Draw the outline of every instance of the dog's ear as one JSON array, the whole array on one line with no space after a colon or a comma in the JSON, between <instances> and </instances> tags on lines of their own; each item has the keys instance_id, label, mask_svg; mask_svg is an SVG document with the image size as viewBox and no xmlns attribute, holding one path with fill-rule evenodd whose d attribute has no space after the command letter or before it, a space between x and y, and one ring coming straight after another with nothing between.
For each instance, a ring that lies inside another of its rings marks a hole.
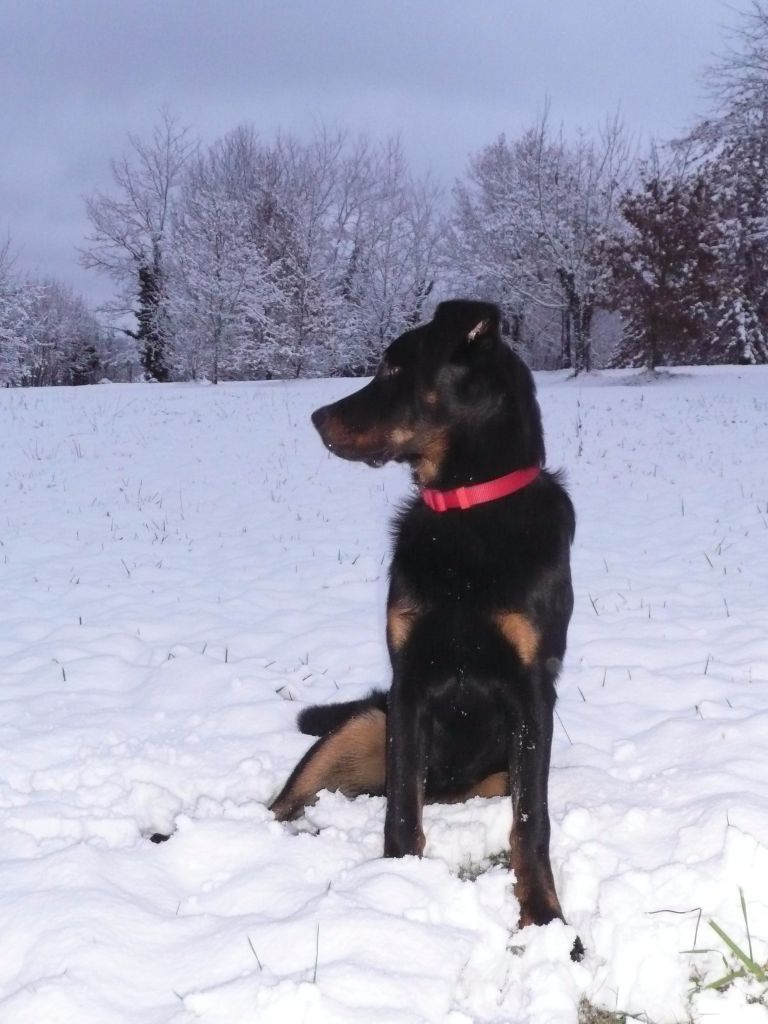
<instances>
[{"instance_id":1,"label":"dog's ear","mask_svg":"<svg viewBox=\"0 0 768 1024\"><path fill-rule=\"evenodd\" d=\"M500 313L498 307L490 303L466 300L452 300L441 303L437 308L433 322L439 336L449 341L455 346L466 344L476 347L492 344L500 339Z\"/></svg>"},{"instance_id":2,"label":"dog's ear","mask_svg":"<svg viewBox=\"0 0 768 1024\"><path fill-rule=\"evenodd\" d=\"M493 336L493 326L490 318L484 317L467 333L467 341L474 343L480 342Z\"/></svg>"}]
</instances>

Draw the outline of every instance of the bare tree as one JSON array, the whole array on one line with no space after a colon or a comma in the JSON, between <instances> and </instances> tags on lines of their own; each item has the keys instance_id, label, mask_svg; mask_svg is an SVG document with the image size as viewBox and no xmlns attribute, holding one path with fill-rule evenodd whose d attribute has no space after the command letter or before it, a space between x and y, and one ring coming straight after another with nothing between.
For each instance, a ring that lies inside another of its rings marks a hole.
<instances>
[{"instance_id":1,"label":"bare tree","mask_svg":"<svg viewBox=\"0 0 768 1024\"><path fill-rule=\"evenodd\" d=\"M41 280L30 275L22 275L16 271L9 239L0 246L0 386L44 386L54 384L82 384L96 381L101 365L102 330L82 299L66 286L52 279Z\"/></svg>"},{"instance_id":2,"label":"bare tree","mask_svg":"<svg viewBox=\"0 0 768 1024\"><path fill-rule=\"evenodd\" d=\"M121 286L123 299L119 311L133 313L137 320L137 330L129 332L139 346L141 360L147 376L164 381L168 376L167 330L165 303L165 248L169 229L172 196L180 181L182 170L195 148L186 128L179 126L174 117L165 111L148 141L129 134L129 152L110 165L115 188L112 194L97 192L86 198L86 208L93 230L81 255L82 265L108 274Z\"/></svg>"},{"instance_id":3,"label":"bare tree","mask_svg":"<svg viewBox=\"0 0 768 1024\"><path fill-rule=\"evenodd\" d=\"M169 305L176 333L184 338L178 347L194 377L205 371L216 384L222 372L236 377L249 362L259 361L255 350L270 327L270 317L280 300L274 270L254 236L252 221L253 181L243 160L244 135L240 133L217 144L188 164L174 218Z\"/></svg>"},{"instance_id":4,"label":"bare tree","mask_svg":"<svg viewBox=\"0 0 768 1024\"><path fill-rule=\"evenodd\" d=\"M249 284L238 293L254 301L232 353L231 373L252 375L287 376L365 372L374 366L385 343L421 317L437 271L440 224L437 190L427 181L413 181L397 139L375 144L363 136L351 140L344 132L321 129L308 143L285 135L265 145L248 128L239 128L217 146L217 193L238 207L226 230L230 255L249 252ZM175 224L190 226L189 212L202 188L184 186ZM220 265L214 256L199 266L198 296L206 292L203 278ZM180 328L187 345L194 334ZM181 237L174 236L174 246L181 246Z\"/></svg>"},{"instance_id":5,"label":"bare tree","mask_svg":"<svg viewBox=\"0 0 768 1024\"><path fill-rule=\"evenodd\" d=\"M472 159L467 180L456 184L453 259L460 276L474 276L481 292L500 301L508 320L518 325L531 308L556 313L560 331L560 365L582 372L592 368L591 335L595 310L606 304L609 275L604 245L617 219L617 204L630 167L630 153L623 127L616 117L607 121L595 140L580 132L573 141L552 133L546 110L533 127L512 143L503 136Z\"/></svg>"},{"instance_id":6,"label":"bare tree","mask_svg":"<svg viewBox=\"0 0 768 1024\"><path fill-rule=\"evenodd\" d=\"M441 210L441 192L428 178L414 179L408 169L399 140L391 139L373 147L365 139L344 167L342 208L348 212L335 243L337 258L336 274L342 273L343 318L338 336L342 346L336 360L342 371L354 373L370 372L379 360L382 350L391 339L424 317L426 303L433 289L438 271L445 226Z\"/></svg>"},{"instance_id":7,"label":"bare tree","mask_svg":"<svg viewBox=\"0 0 768 1024\"><path fill-rule=\"evenodd\" d=\"M22 383L29 386L76 385L95 383L99 376L101 364L102 330L82 299L67 286L51 279L36 280L28 278L25 282L25 302L27 314L24 363Z\"/></svg>"},{"instance_id":8,"label":"bare tree","mask_svg":"<svg viewBox=\"0 0 768 1024\"><path fill-rule=\"evenodd\" d=\"M11 241L9 236L0 246L0 385L12 385L20 383L23 370L26 344L25 339L25 331L26 311L21 288L14 272L15 259L11 249Z\"/></svg>"}]
</instances>

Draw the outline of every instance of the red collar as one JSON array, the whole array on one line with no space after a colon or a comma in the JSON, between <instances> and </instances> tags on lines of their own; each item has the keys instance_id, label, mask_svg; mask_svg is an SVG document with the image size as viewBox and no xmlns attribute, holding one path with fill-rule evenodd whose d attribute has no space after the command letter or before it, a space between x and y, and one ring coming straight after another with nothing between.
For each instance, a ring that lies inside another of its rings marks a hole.
<instances>
[{"instance_id":1,"label":"red collar","mask_svg":"<svg viewBox=\"0 0 768 1024\"><path fill-rule=\"evenodd\" d=\"M538 477L541 471L538 466L517 470L493 480L484 483L462 487L450 490L422 489L421 496L425 503L435 512L444 512L450 509L465 509L510 495L526 486Z\"/></svg>"}]
</instances>

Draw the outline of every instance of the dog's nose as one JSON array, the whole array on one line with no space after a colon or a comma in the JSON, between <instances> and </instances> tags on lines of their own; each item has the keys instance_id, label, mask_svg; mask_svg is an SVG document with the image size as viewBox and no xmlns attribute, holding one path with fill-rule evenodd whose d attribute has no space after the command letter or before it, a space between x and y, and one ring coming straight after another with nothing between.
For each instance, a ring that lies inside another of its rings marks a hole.
<instances>
[{"instance_id":1,"label":"dog's nose","mask_svg":"<svg viewBox=\"0 0 768 1024\"><path fill-rule=\"evenodd\" d=\"M311 415L311 420L313 424L318 431L321 431L323 426L328 418L328 406L322 407L314 411Z\"/></svg>"}]
</instances>

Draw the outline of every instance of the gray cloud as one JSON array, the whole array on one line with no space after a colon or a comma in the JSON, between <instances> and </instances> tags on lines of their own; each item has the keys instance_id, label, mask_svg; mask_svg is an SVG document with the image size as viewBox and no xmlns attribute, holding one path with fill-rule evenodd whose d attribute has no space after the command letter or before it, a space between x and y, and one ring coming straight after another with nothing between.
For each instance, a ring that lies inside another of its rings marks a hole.
<instances>
[{"instance_id":1,"label":"gray cloud","mask_svg":"<svg viewBox=\"0 0 768 1024\"><path fill-rule=\"evenodd\" d=\"M78 268L75 249L87 231L81 194L109 185L109 159L124 150L126 132L147 133L164 104L209 141L246 120L268 137L279 127L305 136L321 121L379 135L400 133L415 169L431 168L447 186L464 167L468 155L503 131L514 133L531 121L549 94L555 120L591 127L619 107L629 128L645 137L677 134L706 106L700 75L723 42L722 27L737 20L734 11L719 0L410 0L222 0L217 4L194 0L69 0L64 4L39 0L4 0L0 5L0 140L0 231L9 230L25 265L68 281L95 301L109 292L109 284Z\"/></svg>"}]
</instances>

